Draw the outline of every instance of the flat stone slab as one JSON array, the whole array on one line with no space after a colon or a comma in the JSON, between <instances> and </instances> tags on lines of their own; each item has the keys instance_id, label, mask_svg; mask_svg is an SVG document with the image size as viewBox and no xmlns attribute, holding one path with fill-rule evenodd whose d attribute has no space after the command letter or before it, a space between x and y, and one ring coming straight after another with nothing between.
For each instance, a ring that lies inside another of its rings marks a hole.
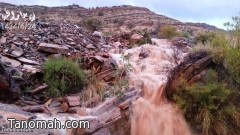
<instances>
[{"instance_id":1,"label":"flat stone slab","mask_svg":"<svg viewBox=\"0 0 240 135\"><path fill-rule=\"evenodd\" d=\"M40 43L38 47L38 50L41 51L52 53L60 53L64 54L68 53L69 49L68 47L61 45L46 43Z\"/></svg>"},{"instance_id":2,"label":"flat stone slab","mask_svg":"<svg viewBox=\"0 0 240 135\"><path fill-rule=\"evenodd\" d=\"M8 66L15 68L20 66L21 64L19 61L12 59L9 58L4 56L0 55L0 61L4 63L7 63Z\"/></svg>"}]
</instances>

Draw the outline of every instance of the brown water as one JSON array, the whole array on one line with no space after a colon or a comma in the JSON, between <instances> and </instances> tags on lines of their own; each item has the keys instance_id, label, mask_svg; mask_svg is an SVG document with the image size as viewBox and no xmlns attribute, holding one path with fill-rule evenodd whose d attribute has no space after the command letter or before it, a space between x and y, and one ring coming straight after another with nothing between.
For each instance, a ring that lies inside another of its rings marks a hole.
<instances>
[{"instance_id":1,"label":"brown water","mask_svg":"<svg viewBox=\"0 0 240 135\"><path fill-rule=\"evenodd\" d=\"M169 43L165 40L156 40L155 45L144 45L140 47L130 49L125 52L125 54L131 54L130 60L133 70L129 73L130 79L130 86L134 87L143 93L143 96L139 98L134 102L132 107L131 128L131 134L134 135L189 135L191 134L187 124L180 111L177 107L169 102L166 98L165 93L163 90L164 86L168 80L170 71L178 64L181 62L186 54L176 48ZM146 50L144 51L148 53L148 57L144 58L139 57L141 50Z\"/></svg>"}]
</instances>

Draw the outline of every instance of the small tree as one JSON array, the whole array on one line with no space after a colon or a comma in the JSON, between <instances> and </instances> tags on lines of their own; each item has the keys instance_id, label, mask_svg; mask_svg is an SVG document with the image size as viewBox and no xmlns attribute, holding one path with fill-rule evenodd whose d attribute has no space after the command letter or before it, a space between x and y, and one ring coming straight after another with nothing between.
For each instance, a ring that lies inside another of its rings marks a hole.
<instances>
[{"instance_id":1,"label":"small tree","mask_svg":"<svg viewBox=\"0 0 240 135\"><path fill-rule=\"evenodd\" d=\"M230 22L224 23L224 27L225 25L229 31L237 42L236 41L237 46L240 46L240 17L238 16L234 16L236 17L232 17L232 22Z\"/></svg>"}]
</instances>

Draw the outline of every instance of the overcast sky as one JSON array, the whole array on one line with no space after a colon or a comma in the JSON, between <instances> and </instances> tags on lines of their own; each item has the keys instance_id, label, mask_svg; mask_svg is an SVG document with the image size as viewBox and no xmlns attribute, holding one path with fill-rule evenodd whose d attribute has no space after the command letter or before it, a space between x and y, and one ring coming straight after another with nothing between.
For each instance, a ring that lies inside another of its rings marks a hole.
<instances>
[{"instance_id":1,"label":"overcast sky","mask_svg":"<svg viewBox=\"0 0 240 135\"><path fill-rule=\"evenodd\" d=\"M237 16L240 11L240 0L0 0L0 2L4 2L13 4L22 5L33 5L56 6L61 6L68 5L77 4L83 7L94 7L124 5L130 5L137 6L146 7L158 14L165 15L184 22L202 22L214 25L220 28L224 28L223 23L230 20L232 16Z\"/></svg>"}]
</instances>

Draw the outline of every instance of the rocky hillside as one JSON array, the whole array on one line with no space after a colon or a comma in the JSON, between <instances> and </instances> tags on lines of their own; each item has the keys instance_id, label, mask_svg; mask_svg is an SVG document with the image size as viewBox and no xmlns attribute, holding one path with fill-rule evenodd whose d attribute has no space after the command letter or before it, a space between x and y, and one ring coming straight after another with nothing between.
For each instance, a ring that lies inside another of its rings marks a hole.
<instances>
[{"instance_id":1,"label":"rocky hillside","mask_svg":"<svg viewBox=\"0 0 240 135\"><path fill-rule=\"evenodd\" d=\"M76 24L82 25L84 21L89 20L87 19L93 18L101 21L101 30L109 35L114 34L117 32L121 33L122 32L127 32L131 30L141 30L146 29L150 30L154 32L162 26L167 25L175 26L179 29L177 30L186 31L193 33L201 31L216 30L220 30L213 26L207 24L199 23L184 23L174 19L168 17L163 15L159 15L153 12L146 8L141 7L127 6L126 5L122 6L105 7L89 8L84 8L77 5L73 5L61 7L56 7L34 6L26 6L20 5L20 6L3 3L0 3L0 8L6 8L10 10L20 10L27 13L34 12L38 18L43 21L55 21L62 20L69 21Z\"/></svg>"}]
</instances>

